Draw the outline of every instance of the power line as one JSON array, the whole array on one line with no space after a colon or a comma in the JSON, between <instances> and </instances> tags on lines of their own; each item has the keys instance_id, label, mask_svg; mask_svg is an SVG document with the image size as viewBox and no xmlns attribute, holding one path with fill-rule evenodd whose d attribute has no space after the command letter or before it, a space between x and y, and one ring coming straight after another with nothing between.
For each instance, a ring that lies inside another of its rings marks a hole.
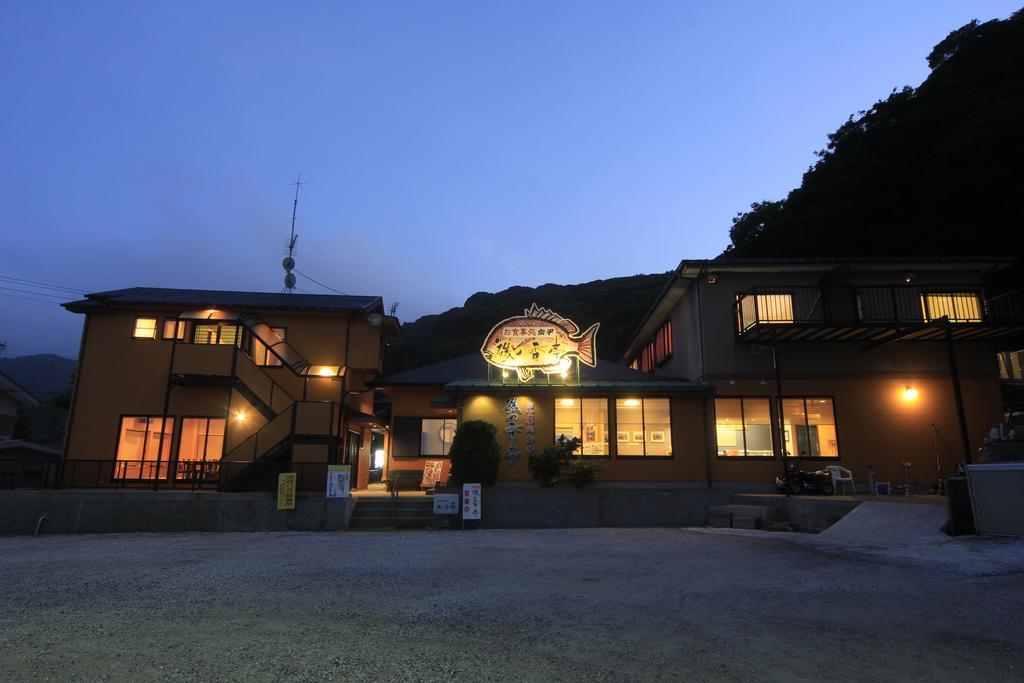
<instances>
[{"instance_id":1,"label":"power line","mask_svg":"<svg viewBox=\"0 0 1024 683\"><path fill-rule=\"evenodd\" d=\"M298 274L323 288L338 294L344 295L348 295L344 292L340 291L328 286L301 272L296 269L294 272Z\"/></svg>"},{"instance_id":2,"label":"power line","mask_svg":"<svg viewBox=\"0 0 1024 683\"><path fill-rule=\"evenodd\" d=\"M26 289L22 289L0 286L0 289L27 294L31 294L37 296L51 297L58 300L63 301L67 299L67 295L50 294L46 292L37 291Z\"/></svg>"},{"instance_id":3,"label":"power line","mask_svg":"<svg viewBox=\"0 0 1024 683\"><path fill-rule=\"evenodd\" d=\"M36 299L12 294L8 294L4 292L0 292L0 296L29 301L48 304L49 305L60 305L59 302L55 301L40 299Z\"/></svg>"},{"instance_id":4,"label":"power line","mask_svg":"<svg viewBox=\"0 0 1024 683\"><path fill-rule=\"evenodd\" d=\"M48 283L9 276L4 275L0 275L0 279L14 283L19 283L25 285L29 285L57 291L64 291L79 294L85 294L85 290L58 285L52 283Z\"/></svg>"}]
</instances>

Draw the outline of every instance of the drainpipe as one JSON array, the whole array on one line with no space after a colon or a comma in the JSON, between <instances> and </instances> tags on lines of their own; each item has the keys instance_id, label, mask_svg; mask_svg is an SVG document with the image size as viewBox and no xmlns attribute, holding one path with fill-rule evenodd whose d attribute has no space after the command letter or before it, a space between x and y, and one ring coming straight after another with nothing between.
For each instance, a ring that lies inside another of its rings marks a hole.
<instances>
[{"instance_id":1,"label":"drainpipe","mask_svg":"<svg viewBox=\"0 0 1024 683\"><path fill-rule=\"evenodd\" d=\"M772 351L772 356L775 374L776 392L776 401L778 441L782 462L782 470L783 478L785 479L788 465L783 412L782 403L782 381L781 366L779 358L779 348L777 343L773 342L771 347ZM787 485L785 494L788 498L790 494Z\"/></svg>"},{"instance_id":2,"label":"drainpipe","mask_svg":"<svg viewBox=\"0 0 1024 683\"><path fill-rule=\"evenodd\" d=\"M964 453L964 462L970 465L973 461L971 452L961 386L955 349L955 344L952 333L952 329L947 319L945 323L945 331L954 397Z\"/></svg>"},{"instance_id":3,"label":"drainpipe","mask_svg":"<svg viewBox=\"0 0 1024 683\"><path fill-rule=\"evenodd\" d=\"M699 380L702 384L706 381L703 318L702 307L701 282L706 272L707 265L704 261L697 275L696 282L696 291L698 318L699 376ZM708 407L711 393L707 391L704 396L703 405L703 413L705 437L705 460L707 487L710 491L713 487L713 457L711 441L707 436L710 424L710 417Z\"/></svg>"}]
</instances>

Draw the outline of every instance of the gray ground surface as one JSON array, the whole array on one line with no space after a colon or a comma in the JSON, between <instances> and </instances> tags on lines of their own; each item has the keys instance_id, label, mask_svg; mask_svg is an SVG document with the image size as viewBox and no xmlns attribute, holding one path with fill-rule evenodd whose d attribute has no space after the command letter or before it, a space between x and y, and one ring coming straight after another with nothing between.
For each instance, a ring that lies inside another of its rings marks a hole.
<instances>
[{"instance_id":1,"label":"gray ground surface","mask_svg":"<svg viewBox=\"0 0 1024 683\"><path fill-rule=\"evenodd\" d=\"M592 529L535 531L115 535L0 538L0 680L50 679L127 680L151 679L366 680L714 679L1024 680L1024 541L973 539L912 547L842 547L811 536L667 529Z\"/></svg>"}]
</instances>

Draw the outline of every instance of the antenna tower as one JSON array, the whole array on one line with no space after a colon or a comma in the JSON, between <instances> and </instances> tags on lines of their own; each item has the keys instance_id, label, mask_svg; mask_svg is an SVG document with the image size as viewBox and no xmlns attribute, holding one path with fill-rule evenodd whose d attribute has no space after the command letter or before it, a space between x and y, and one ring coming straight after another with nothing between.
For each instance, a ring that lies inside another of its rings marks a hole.
<instances>
[{"instance_id":1,"label":"antenna tower","mask_svg":"<svg viewBox=\"0 0 1024 683\"><path fill-rule=\"evenodd\" d=\"M295 227L299 189L305 184L301 179L301 174L298 174L291 184L295 185L295 193L293 203L293 209L291 221L291 229L288 244L288 255L283 259L282 264L285 271L284 282L284 292L289 294L294 292L296 281L295 275L291 272L295 267L294 251L298 236L295 232Z\"/></svg>"}]
</instances>

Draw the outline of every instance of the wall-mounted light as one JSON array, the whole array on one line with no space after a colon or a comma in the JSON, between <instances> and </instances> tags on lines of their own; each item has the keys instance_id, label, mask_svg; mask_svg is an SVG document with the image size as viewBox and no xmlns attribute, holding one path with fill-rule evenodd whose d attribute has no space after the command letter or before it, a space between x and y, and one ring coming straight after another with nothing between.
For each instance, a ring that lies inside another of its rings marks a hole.
<instances>
[{"instance_id":1,"label":"wall-mounted light","mask_svg":"<svg viewBox=\"0 0 1024 683\"><path fill-rule=\"evenodd\" d=\"M917 389L907 384L902 394L903 399L907 401L911 401L916 399L918 397L919 393Z\"/></svg>"},{"instance_id":2,"label":"wall-mounted light","mask_svg":"<svg viewBox=\"0 0 1024 683\"><path fill-rule=\"evenodd\" d=\"M233 416L235 421L240 423L245 422L247 418L247 414L243 411L239 410Z\"/></svg>"},{"instance_id":3,"label":"wall-mounted light","mask_svg":"<svg viewBox=\"0 0 1024 683\"><path fill-rule=\"evenodd\" d=\"M718 280L718 278L717 274L709 273L707 277L707 282L710 286L711 285L717 284Z\"/></svg>"},{"instance_id":4,"label":"wall-mounted light","mask_svg":"<svg viewBox=\"0 0 1024 683\"><path fill-rule=\"evenodd\" d=\"M574 405L574 400L570 398L560 399L560 405L566 407L570 407Z\"/></svg>"},{"instance_id":5,"label":"wall-mounted light","mask_svg":"<svg viewBox=\"0 0 1024 683\"><path fill-rule=\"evenodd\" d=\"M904 275L903 281L904 279L905 284L909 284L913 282L916 277L916 273L909 272Z\"/></svg>"}]
</instances>

